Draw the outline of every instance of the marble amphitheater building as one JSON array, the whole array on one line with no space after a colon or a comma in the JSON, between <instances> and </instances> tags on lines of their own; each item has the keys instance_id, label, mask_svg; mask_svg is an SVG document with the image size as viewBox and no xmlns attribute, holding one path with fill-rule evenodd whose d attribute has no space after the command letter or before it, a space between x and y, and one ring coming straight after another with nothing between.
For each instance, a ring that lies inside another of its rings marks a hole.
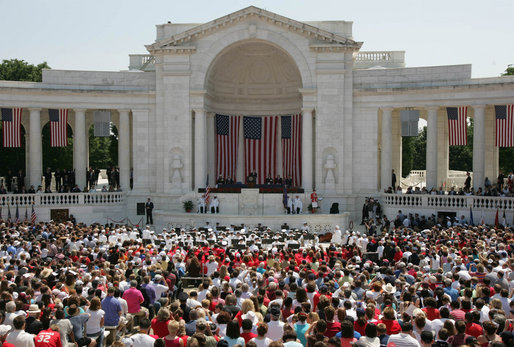
<instances>
[{"instance_id":1,"label":"marble amphitheater building","mask_svg":"<svg viewBox=\"0 0 514 347\"><path fill-rule=\"evenodd\" d=\"M76 193L18 196L4 195L1 204L21 207L34 203L40 220L50 218L52 209L66 209L83 222L129 221L134 224L139 220L137 205L151 198L155 205L154 218L156 226L203 224L207 221L229 224L244 223L277 226L285 222L296 227L306 221L318 230L359 221L365 196L378 197L391 218L399 208L409 208L427 214L442 210L469 213L469 207L485 210L471 198L451 202L444 199L434 203L428 195L415 200L395 200L382 193L391 183L392 169L401 177L401 110L415 110L427 122L426 187L438 187L448 179L448 128L447 107L467 107L468 116L474 120L473 185L479 188L485 177L496 178L498 174L498 148L495 141L495 105L514 104L514 76L471 79L471 65L405 67L405 51L361 51L362 42L352 32L352 22L342 21L301 22L252 6L203 24L173 23L157 25L155 42L147 44L148 55L131 55L129 70L116 72L44 70L42 83L0 81L0 107L23 108L21 121L26 134L26 185L40 186L42 177L42 127L49 122L49 109L69 109L68 123L73 129L73 164L78 187L85 187L88 165L88 130L94 122L95 111L108 110L118 131L120 183L121 193ZM273 164L265 163L266 158L248 167L246 117L254 118L263 129L266 119L275 119L272 152ZM303 215L284 215L282 187L262 187L259 183L270 172L283 177L295 176L295 183L288 194L303 200ZM239 118L233 157L220 159L220 139L221 131L217 119L219 115ZM208 184L220 202L220 215L186 213L182 206L185 200L197 201ZM290 127L287 116L298 116L299 124L294 132L298 141L295 167L286 168L284 127ZM229 176L218 164L224 160L231 161L229 172L234 183L215 188L217 176ZM322 199L318 213L310 214L308 208L313 188ZM259 172L258 184L248 184L248 170ZM339 214L329 214L332 203L338 203ZM512 201L507 209L508 219L514 211ZM486 213L494 213L487 204Z\"/></svg>"}]
</instances>

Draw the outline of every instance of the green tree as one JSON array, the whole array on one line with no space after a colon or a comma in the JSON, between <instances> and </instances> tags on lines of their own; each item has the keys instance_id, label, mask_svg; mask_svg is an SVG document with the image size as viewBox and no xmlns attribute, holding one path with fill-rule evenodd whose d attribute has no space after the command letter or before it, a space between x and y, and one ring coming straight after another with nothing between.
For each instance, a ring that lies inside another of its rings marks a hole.
<instances>
[{"instance_id":1,"label":"green tree","mask_svg":"<svg viewBox=\"0 0 514 347\"><path fill-rule=\"evenodd\" d=\"M94 126L91 126L89 130L89 166L93 168L105 169L116 166L118 162L118 132L116 127L111 122L111 135L108 137L94 137Z\"/></svg>"},{"instance_id":2,"label":"green tree","mask_svg":"<svg viewBox=\"0 0 514 347\"><path fill-rule=\"evenodd\" d=\"M402 176L407 177L413 168L413 163L415 148L415 143L416 137L404 136L402 138Z\"/></svg>"},{"instance_id":3,"label":"green tree","mask_svg":"<svg viewBox=\"0 0 514 347\"><path fill-rule=\"evenodd\" d=\"M470 123L467 128L467 146L449 146L449 170L468 171L472 171L473 165L473 119L470 119Z\"/></svg>"},{"instance_id":4,"label":"green tree","mask_svg":"<svg viewBox=\"0 0 514 347\"><path fill-rule=\"evenodd\" d=\"M427 127L425 126L419 133L417 137L415 137L413 159L413 164L412 169L419 170L426 170L426 155L427 133Z\"/></svg>"},{"instance_id":5,"label":"green tree","mask_svg":"<svg viewBox=\"0 0 514 347\"><path fill-rule=\"evenodd\" d=\"M21 81L42 82L42 69L51 69L46 62L36 65L30 64L24 60L14 59L9 60L3 60L0 66L0 80Z\"/></svg>"},{"instance_id":6,"label":"green tree","mask_svg":"<svg viewBox=\"0 0 514 347\"><path fill-rule=\"evenodd\" d=\"M509 64L505 71L502 75L502 76L513 75L514 75L514 66L511 64Z\"/></svg>"},{"instance_id":7,"label":"green tree","mask_svg":"<svg viewBox=\"0 0 514 347\"><path fill-rule=\"evenodd\" d=\"M50 122L49 122L43 126L42 133L42 140L43 162L43 173L49 167L53 172L57 169L63 170L64 169L68 170L73 169L73 142L72 129L70 125L67 125L68 139L68 146L64 147L51 147L50 126Z\"/></svg>"}]
</instances>

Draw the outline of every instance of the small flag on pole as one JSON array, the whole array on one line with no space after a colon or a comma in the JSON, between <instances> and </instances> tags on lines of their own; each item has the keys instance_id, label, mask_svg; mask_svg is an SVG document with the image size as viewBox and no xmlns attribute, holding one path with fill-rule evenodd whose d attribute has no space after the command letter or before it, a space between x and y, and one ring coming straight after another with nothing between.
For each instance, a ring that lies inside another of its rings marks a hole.
<instances>
[{"instance_id":1,"label":"small flag on pole","mask_svg":"<svg viewBox=\"0 0 514 347\"><path fill-rule=\"evenodd\" d=\"M473 216L473 212L471 206L470 207L470 220L469 224L473 226L474 225Z\"/></svg>"},{"instance_id":2,"label":"small flag on pole","mask_svg":"<svg viewBox=\"0 0 514 347\"><path fill-rule=\"evenodd\" d=\"M7 216L8 220L9 222L11 218L11 216L10 205L8 205L8 218Z\"/></svg>"},{"instance_id":3,"label":"small flag on pole","mask_svg":"<svg viewBox=\"0 0 514 347\"><path fill-rule=\"evenodd\" d=\"M18 223L19 221L19 212L18 205L16 205L15 221L15 223Z\"/></svg>"},{"instance_id":4,"label":"small flag on pole","mask_svg":"<svg viewBox=\"0 0 514 347\"><path fill-rule=\"evenodd\" d=\"M505 228L507 226L506 219L506 213L504 208L502 219L502 224Z\"/></svg>"},{"instance_id":5,"label":"small flag on pole","mask_svg":"<svg viewBox=\"0 0 514 347\"><path fill-rule=\"evenodd\" d=\"M481 215L480 225L485 225L485 219L483 211L483 209Z\"/></svg>"},{"instance_id":6,"label":"small flag on pole","mask_svg":"<svg viewBox=\"0 0 514 347\"><path fill-rule=\"evenodd\" d=\"M209 202L210 198L210 192L209 179L209 175L207 175L206 184L205 202L206 206Z\"/></svg>"},{"instance_id":7,"label":"small flag on pole","mask_svg":"<svg viewBox=\"0 0 514 347\"><path fill-rule=\"evenodd\" d=\"M34 224L35 224L36 220L37 220L37 216L34 209L34 206L32 205L31 219L31 223Z\"/></svg>"},{"instance_id":8,"label":"small flag on pole","mask_svg":"<svg viewBox=\"0 0 514 347\"><path fill-rule=\"evenodd\" d=\"M496 212L495 219L495 227L498 227L499 225L499 210L498 207Z\"/></svg>"},{"instance_id":9,"label":"small flag on pole","mask_svg":"<svg viewBox=\"0 0 514 347\"><path fill-rule=\"evenodd\" d=\"M283 198L283 205L286 210L287 208L288 198L287 187L288 186L284 185Z\"/></svg>"},{"instance_id":10,"label":"small flag on pole","mask_svg":"<svg viewBox=\"0 0 514 347\"><path fill-rule=\"evenodd\" d=\"M25 216L24 222L28 222L28 207L26 207Z\"/></svg>"},{"instance_id":11,"label":"small flag on pole","mask_svg":"<svg viewBox=\"0 0 514 347\"><path fill-rule=\"evenodd\" d=\"M68 109L58 109L60 110L53 109L49 109L50 126L51 142L51 147L66 147L68 144L67 127Z\"/></svg>"}]
</instances>

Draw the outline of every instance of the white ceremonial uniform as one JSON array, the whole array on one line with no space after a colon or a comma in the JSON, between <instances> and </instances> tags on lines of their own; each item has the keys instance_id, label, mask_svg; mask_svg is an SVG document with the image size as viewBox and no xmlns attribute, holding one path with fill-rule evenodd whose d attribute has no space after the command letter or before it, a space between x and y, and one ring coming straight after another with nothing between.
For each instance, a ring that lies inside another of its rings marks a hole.
<instances>
[{"instance_id":1,"label":"white ceremonial uniform","mask_svg":"<svg viewBox=\"0 0 514 347\"><path fill-rule=\"evenodd\" d=\"M215 196L212 201L210 203L209 208L212 214L213 213L219 213L219 201ZM213 210L214 208L214 212Z\"/></svg>"},{"instance_id":2,"label":"white ceremonial uniform","mask_svg":"<svg viewBox=\"0 0 514 347\"><path fill-rule=\"evenodd\" d=\"M303 205L303 204L302 200L298 197L299 198L295 198L294 203L294 207L295 213L299 214L302 213Z\"/></svg>"},{"instance_id":3,"label":"white ceremonial uniform","mask_svg":"<svg viewBox=\"0 0 514 347\"><path fill-rule=\"evenodd\" d=\"M206 205L205 198L203 197L199 197L197 201L198 209L198 211L199 213L203 213L205 211Z\"/></svg>"}]
</instances>

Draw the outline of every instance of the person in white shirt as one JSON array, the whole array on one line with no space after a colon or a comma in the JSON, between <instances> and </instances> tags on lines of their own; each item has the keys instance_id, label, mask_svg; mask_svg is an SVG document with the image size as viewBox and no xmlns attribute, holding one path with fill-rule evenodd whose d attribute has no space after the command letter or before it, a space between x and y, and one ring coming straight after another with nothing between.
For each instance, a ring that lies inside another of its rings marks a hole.
<instances>
[{"instance_id":1,"label":"person in white shirt","mask_svg":"<svg viewBox=\"0 0 514 347\"><path fill-rule=\"evenodd\" d=\"M301 214L302 212L303 207L303 203L299 196L296 196L295 200L294 201L294 210L296 214Z\"/></svg>"},{"instance_id":2,"label":"person in white shirt","mask_svg":"<svg viewBox=\"0 0 514 347\"><path fill-rule=\"evenodd\" d=\"M219 201L217 197L218 196L214 196L213 200L210 202L209 207L210 210L212 214L219 213Z\"/></svg>"},{"instance_id":3,"label":"person in white shirt","mask_svg":"<svg viewBox=\"0 0 514 347\"><path fill-rule=\"evenodd\" d=\"M412 323L408 322L404 322L402 328L402 332L398 334L394 334L390 336L388 342L388 346L390 345L398 347L421 347L420 343L416 339L413 334L413 328Z\"/></svg>"},{"instance_id":4,"label":"person in white shirt","mask_svg":"<svg viewBox=\"0 0 514 347\"><path fill-rule=\"evenodd\" d=\"M338 224L337 226L336 224L335 229L332 234L332 242L336 244L340 244L342 241L342 233Z\"/></svg>"},{"instance_id":5,"label":"person in white shirt","mask_svg":"<svg viewBox=\"0 0 514 347\"><path fill-rule=\"evenodd\" d=\"M210 255L208 259L209 259L208 263L206 264L205 265L207 269L206 277L211 277L214 272L217 271L219 265L215 260L215 259L214 255Z\"/></svg>"},{"instance_id":6,"label":"person in white shirt","mask_svg":"<svg viewBox=\"0 0 514 347\"><path fill-rule=\"evenodd\" d=\"M165 285L163 281L162 277L160 274L156 274L153 281L153 286L155 290L156 296L157 299L161 298L163 293L167 293L169 289L168 285Z\"/></svg>"},{"instance_id":7,"label":"person in white shirt","mask_svg":"<svg viewBox=\"0 0 514 347\"><path fill-rule=\"evenodd\" d=\"M205 213L207 212L206 207L205 195L202 195L202 196L198 198L197 203L198 209L198 213Z\"/></svg>"},{"instance_id":8,"label":"person in white shirt","mask_svg":"<svg viewBox=\"0 0 514 347\"><path fill-rule=\"evenodd\" d=\"M268 331L266 335L266 337L272 340L273 341L277 341L281 339L283 335L283 330L285 323L279 320L280 315L280 311L279 307L274 306L270 308L270 313L271 319L269 323L268 324Z\"/></svg>"},{"instance_id":9,"label":"person in white shirt","mask_svg":"<svg viewBox=\"0 0 514 347\"><path fill-rule=\"evenodd\" d=\"M34 335L25 332L25 316L16 316L13 321L14 330L9 333L5 341L14 345L17 347L35 347L34 339Z\"/></svg>"},{"instance_id":10,"label":"person in white shirt","mask_svg":"<svg viewBox=\"0 0 514 347\"><path fill-rule=\"evenodd\" d=\"M149 329L150 331L151 324L150 320L146 318L142 318L140 322L140 329L139 333L133 335L129 338L124 339L123 342L125 346L136 347L153 347L156 339L148 335Z\"/></svg>"}]
</instances>

